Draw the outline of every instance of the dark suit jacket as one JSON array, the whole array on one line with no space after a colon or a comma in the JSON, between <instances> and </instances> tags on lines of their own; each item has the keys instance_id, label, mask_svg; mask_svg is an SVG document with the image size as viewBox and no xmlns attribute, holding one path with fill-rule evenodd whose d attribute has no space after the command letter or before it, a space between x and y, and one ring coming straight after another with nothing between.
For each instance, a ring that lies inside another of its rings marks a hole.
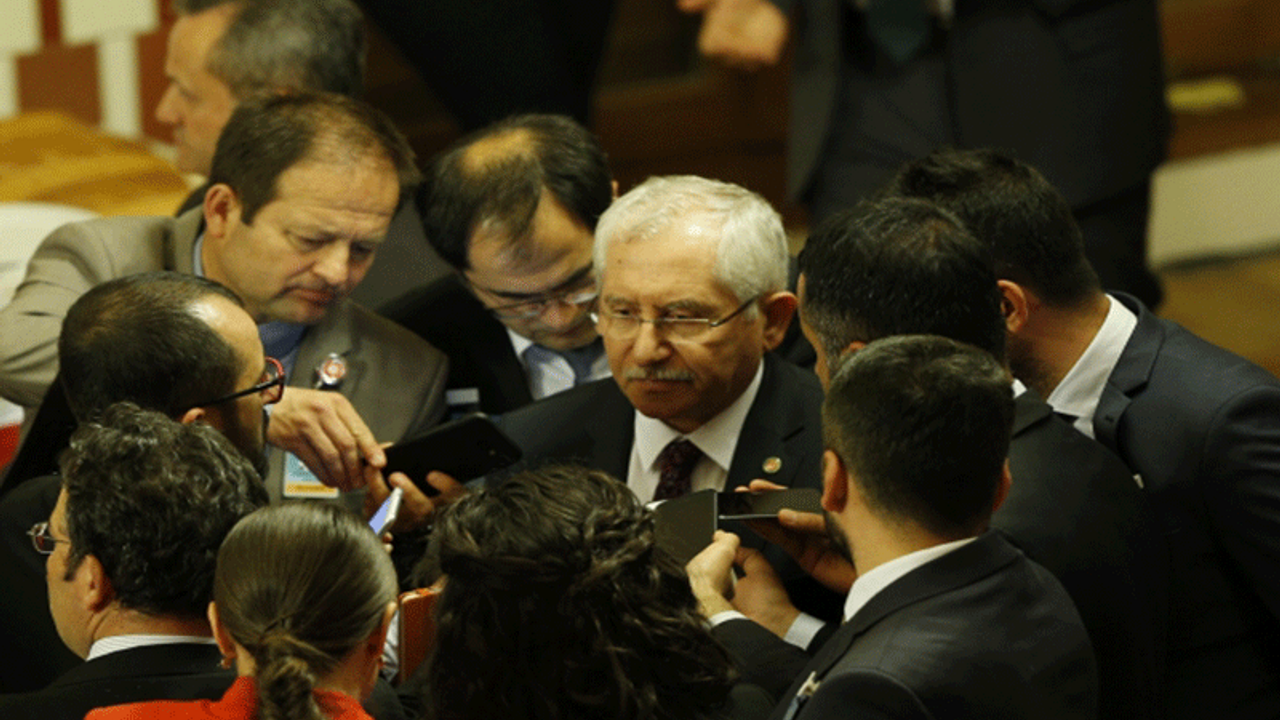
<instances>
[{"instance_id":1,"label":"dark suit jacket","mask_svg":"<svg viewBox=\"0 0 1280 720\"><path fill-rule=\"evenodd\" d=\"M1156 0L1008 0L1002 2L959 0L943 43L956 144L962 147L995 147L1008 149L1045 174L1075 208L1115 195L1146 180L1164 155L1169 122L1164 102ZM846 38L861 35L860 15L846 12L847 0L772 0L784 10L797 9L791 16L795 48L790 119L788 172L791 194L796 197L805 189L822 153L834 152L826 143L832 126L855 119L838 115L841 73L865 71L842 62Z\"/></svg>"},{"instance_id":2,"label":"dark suit jacket","mask_svg":"<svg viewBox=\"0 0 1280 720\"><path fill-rule=\"evenodd\" d=\"M776 358L766 355L759 393L746 416L726 482L725 490L746 485L753 479L763 478L782 485L820 489L822 445L820 411L823 393L815 375ZM578 386L503 416L499 424L524 452L524 466L548 462L576 462L605 471L625 482L633 443L634 409L612 378ZM828 619L838 608L838 597L814 583L778 548L771 545L763 549L788 586L800 607ZM726 523L721 526L740 535L747 546L763 547L763 541L739 523ZM781 463L765 463L770 458L780 459Z\"/></svg>"},{"instance_id":3,"label":"dark suit jacket","mask_svg":"<svg viewBox=\"0 0 1280 720\"><path fill-rule=\"evenodd\" d=\"M1138 315L1138 323L1106 385L1093 422L1098 440L1115 451L1141 478L1166 535L1172 558L1168 717L1280 718L1280 382L1266 371L1199 338L1177 324L1154 316L1138 300L1122 295L1117 297Z\"/></svg>"},{"instance_id":4,"label":"dark suit jacket","mask_svg":"<svg viewBox=\"0 0 1280 720\"><path fill-rule=\"evenodd\" d=\"M993 515L991 524L1031 559L1055 574L1078 609L1097 657L1100 718L1164 718L1160 705L1165 665L1169 562L1168 549L1145 497L1125 465L1105 448L1075 430L1029 390L1018 397L1009 460L1014 482L1005 503Z\"/></svg>"},{"instance_id":5,"label":"dark suit jacket","mask_svg":"<svg viewBox=\"0 0 1280 720\"><path fill-rule=\"evenodd\" d=\"M515 352L506 328L491 315L454 274L450 274L384 305L378 310L384 316L409 329L443 352L450 360L447 389L475 388L479 394L479 410L491 415L498 415L523 407L533 401L523 367ZM813 350L799 331L799 322L793 320L784 341L775 352L798 366L811 368L816 360ZM792 260L790 282L793 289L799 269Z\"/></svg>"},{"instance_id":6,"label":"dark suit jacket","mask_svg":"<svg viewBox=\"0 0 1280 720\"><path fill-rule=\"evenodd\" d=\"M800 720L859 718L977 718L1076 719L1093 717L1096 698L1095 669L1086 634L1069 598L1051 574L1028 559L996 533L987 533L976 541L904 575L876 595L831 637L801 671L780 671L798 678L782 696L773 718L785 718L802 683L812 674L819 684L816 692L797 709ZM746 680L763 675L752 663L763 659L774 663L774 672L801 659L779 639L748 621L722 623L715 632L746 665Z\"/></svg>"},{"instance_id":7,"label":"dark suit jacket","mask_svg":"<svg viewBox=\"0 0 1280 720\"><path fill-rule=\"evenodd\" d=\"M76 666L61 676L45 689L31 693L0 696L0 716L8 720L81 720L90 709L124 703L158 699L218 699L236 678L234 672L219 667L221 656L217 646L211 644L179 644L148 646L113 653Z\"/></svg>"}]
</instances>

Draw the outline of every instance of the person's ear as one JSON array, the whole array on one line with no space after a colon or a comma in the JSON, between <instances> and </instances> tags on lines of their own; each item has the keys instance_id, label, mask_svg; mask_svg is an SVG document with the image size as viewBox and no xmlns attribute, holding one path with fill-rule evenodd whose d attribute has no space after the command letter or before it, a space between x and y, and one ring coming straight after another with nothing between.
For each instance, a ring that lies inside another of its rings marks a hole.
<instances>
[{"instance_id":1,"label":"person's ear","mask_svg":"<svg viewBox=\"0 0 1280 720\"><path fill-rule=\"evenodd\" d=\"M101 612L115 600L115 592L110 580L101 562L94 555L86 555L75 570L74 581L79 590L85 608L94 613Z\"/></svg>"},{"instance_id":2,"label":"person's ear","mask_svg":"<svg viewBox=\"0 0 1280 720\"><path fill-rule=\"evenodd\" d=\"M824 510L837 515L844 510L848 499L849 487L849 478L841 458L833 451L828 449L823 452L822 463L823 485L821 504Z\"/></svg>"},{"instance_id":3,"label":"person's ear","mask_svg":"<svg viewBox=\"0 0 1280 720\"><path fill-rule=\"evenodd\" d=\"M1002 467L1000 477L994 494L992 508L993 513L999 509L1007 498L1013 481L1009 463L1007 458Z\"/></svg>"},{"instance_id":4,"label":"person's ear","mask_svg":"<svg viewBox=\"0 0 1280 720\"><path fill-rule=\"evenodd\" d=\"M761 299L760 306L760 311L763 315L765 323L764 332L764 347L766 351L775 349L784 339L797 307L797 297L792 293L784 291L770 294Z\"/></svg>"},{"instance_id":5,"label":"person's ear","mask_svg":"<svg viewBox=\"0 0 1280 720\"><path fill-rule=\"evenodd\" d=\"M1017 334L1028 322L1030 301L1026 292L1023 287L1011 281L1002 279L997 281L1001 296L1001 310L1005 320L1007 332L1011 334Z\"/></svg>"},{"instance_id":6,"label":"person's ear","mask_svg":"<svg viewBox=\"0 0 1280 720\"><path fill-rule=\"evenodd\" d=\"M231 187L220 182L210 187L205 196L203 207L205 222L205 232L208 237L220 239L226 236L230 228L240 222L242 207L237 194Z\"/></svg>"},{"instance_id":7,"label":"person's ear","mask_svg":"<svg viewBox=\"0 0 1280 720\"><path fill-rule=\"evenodd\" d=\"M232 659L236 658L236 650L235 643L229 632L220 620L216 604L212 600L207 607L207 617L215 641L224 658Z\"/></svg>"},{"instance_id":8,"label":"person's ear","mask_svg":"<svg viewBox=\"0 0 1280 720\"><path fill-rule=\"evenodd\" d=\"M205 418L208 414L207 410L203 407L196 406L186 410L179 419L180 424L192 424Z\"/></svg>"}]
</instances>

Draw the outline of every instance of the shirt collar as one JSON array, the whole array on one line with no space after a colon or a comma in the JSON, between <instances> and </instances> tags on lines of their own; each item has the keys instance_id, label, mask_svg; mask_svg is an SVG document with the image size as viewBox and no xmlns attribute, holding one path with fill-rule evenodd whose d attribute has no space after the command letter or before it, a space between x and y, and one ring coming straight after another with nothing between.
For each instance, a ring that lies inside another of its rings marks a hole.
<instances>
[{"instance_id":1,"label":"shirt collar","mask_svg":"<svg viewBox=\"0 0 1280 720\"><path fill-rule=\"evenodd\" d=\"M1137 316L1120 302L1108 294L1109 308L1105 320L1084 352L1045 401L1056 411L1085 421L1091 426L1099 400L1109 377L1114 369L1137 323Z\"/></svg>"},{"instance_id":2,"label":"shirt collar","mask_svg":"<svg viewBox=\"0 0 1280 720\"><path fill-rule=\"evenodd\" d=\"M193 636L150 634L131 634L127 635L115 635L99 639L92 644L86 662L108 654L141 647L149 646L179 644L201 644L216 645L214 638L207 636Z\"/></svg>"},{"instance_id":3,"label":"shirt collar","mask_svg":"<svg viewBox=\"0 0 1280 720\"><path fill-rule=\"evenodd\" d=\"M747 415L758 393L762 381L763 365L762 360L749 386L732 404L691 433L682 434L662 421L636 412L634 430L635 444L642 466L652 470L656 468L657 457L670 441L682 436L687 438L724 471L728 471Z\"/></svg>"},{"instance_id":4,"label":"shirt collar","mask_svg":"<svg viewBox=\"0 0 1280 720\"><path fill-rule=\"evenodd\" d=\"M933 546L904 555L877 566L866 573L861 573L854 582L846 599L844 610L844 618L846 622L851 619L875 596L894 582L914 570L977 539L976 536Z\"/></svg>"},{"instance_id":5,"label":"shirt collar","mask_svg":"<svg viewBox=\"0 0 1280 720\"><path fill-rule=\"evenodd\" d=\"M532 340L515 332L504 325L504 327L509 337L516 355L522 365L526 364L525 354L528 349L534 345Z\"/></svg>"}]
</instances>

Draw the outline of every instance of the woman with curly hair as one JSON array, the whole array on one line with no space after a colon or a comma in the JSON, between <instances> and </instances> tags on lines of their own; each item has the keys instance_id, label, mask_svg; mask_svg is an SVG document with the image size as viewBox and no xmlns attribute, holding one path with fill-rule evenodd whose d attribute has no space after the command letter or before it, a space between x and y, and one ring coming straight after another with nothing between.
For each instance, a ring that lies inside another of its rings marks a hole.
<instances>
[{"instance_id":1,"label":"woman with curly hair","mask_svg":"<svg viewBox=\"0 0 1280 720\"><path fill-rule=\"evenodd\" d=\"M219 550L209 618L218 644L227 660L234 661L239 677L221 700L184 702L158 701L93 710L85 720L199 719L220 720L370 720L359 702L372 692L380 666L383 643L395 606L397 579L391 561L374 533L358 518L342 508L314 503L293 503L259 509L234 526Z\"/></svg>"},{"instance_id":2,"label":"woman with curly hair","mask_svg":"<svg viewBox=\"0 0 1280 720\"><path fill-rule=\"evenodd\" d=\"M485 718L553 720L686 720L764 716L772 708L761 690L747 686L735 687L736 674L726 650L711 637L680 564L654 545L654 518L624 485L602 472L573 467L557 467L521 473L499 486L461 500L442 514L433 532L427 563L445 575L445 585L437 604L437 635L425 678L425 713L433 720L478 720Z\"/></svg>"}]
</instances>

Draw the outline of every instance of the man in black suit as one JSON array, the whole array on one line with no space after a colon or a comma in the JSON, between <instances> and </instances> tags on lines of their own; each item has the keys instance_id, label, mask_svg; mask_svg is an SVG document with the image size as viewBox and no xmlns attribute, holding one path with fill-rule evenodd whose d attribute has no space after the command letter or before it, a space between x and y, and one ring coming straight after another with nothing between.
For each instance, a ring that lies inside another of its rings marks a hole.
<instances>
[{"instance_id":1,"label":"man in black suit","mask_svg":"<svg viewBox=\"0 0 1280 720\"><path fill-rule=\"evenodd\" d=\"M63 375L56 390L66 398L77 419L91 420L113 403L127 401L186 422L203 421L223 431L246 457L264 469L263 403L281 386L231 397L264 381L264 354L256 327L236 296L217 283L191 275L161 271L108 281L87 292L70 308L60 336ZM62 485L57 476L46 475L30 479L0 498L0 600L0 692L37 690L81 661L60 643L49 615L43 558L34 553L24 533L35 523L49 519Z\"/></svg>"},{"instance_id":2,"label":"man in black suit","mask_svg":"<svg viewBox=\"0 0 1280 720\"><path fill-rule=\"evenodd\" d=\"M1143 495L1124 465L1111 453L1055 416L1042 400L1019 386L1009 459L1014 481L1006 502L992 515L991 525L1060 580L1079 610L1098 658L1101 717L1157 718L1163 663L1168 562L1166 548ZM822 224L809 239L801 256L800 324L818 352L818 375L826 381L831 367L875 339L900 334L929 333L967 342L1004 361L1005 329L990 251L945 210L920 199L893 199L863 205Z\"/></svg>"},{"instance_id":3,"label":"man in black suit","mask_svg":"<svg viewBox=\"0 0 1280 720\"><path fill-rule=\"evenodd\" d=\"M419 334L450 357L447 399L453 413L477 409L492 414L504 413L573 386L608 376L608 365L588 309L595 296L595 269L590 256L597 220L613 199L615 187L604 153L594 135L566 116L525 114L500 121L466 137L432 161L417 201L429 243L456 272L383 306L383 314Z\"/></svg>"},{"instance_id":4,"label":"man in black suit","mask_svg":"<svg viewBox=\"0 0 1280 720\"><path fill-rule=\"evenodd\" d=\"M123 402L109 407L99 420L79 428L63 460L62 488L51 516L31 529L32 551L46 555L49 607L62 642L86 662L68 671L42 691L0 697L0 716L11 719L81 717L93 708L140 700L218 698L234 677L218 668L220 656L206 618L217 550L227 532L242 517L268 502L267 492L252 464L218 431L203 423L182 423Z\"/></svg>"},{"instance_id":5,"label":"man in black suit","mask_svg":"<svg viewBox=\"0 0 1280 720\"><path fill-rule=\"evenodd\" d=\"M945 146L1008 148L1040 169L1064 192L1084 231L1086 251L1107 288L1128 291L1154 306L1162 296L1158 281L1145 264L1151 174L1164 157L1170 127L1163 91L1157 0L1004 0L997 2L942 0L677 0L682 9L704 13L699 45L704 53L747 67L776 63L789 33L794 37L790 114L788 170L790 194L806 203L814 224L874 193L903 163Z\"/></svg>"},{"instance_id":6,"label":"man in black suit","mask_svg":"<svg viewBox=\"0 0 1280 720\"><path fill-rule=\"evenodd\" d=\"M669 498L691 490L735 488L763 476L782 484L816 486L819 476L821 391L813 374L767 355L785 336L797 301L787 290L788 254L780 217L762 198L738 186L690 176L652 178L614 202L597 227L594 263L600 274L598 326L613 377L573 389L503 416L502 426L522 448L528 461L578 460L607 471L626 482L642 501Z\"/></svg>"},{"instance_id":7,"label":"man in black suit","mask_svg":"<svg viewBox=\"0 0 1280 720\"><path fill-rule=\"evenodd\" d=\"M1009 492L1011 478L1006 456L1015 409L1006 370L987 352L936 336L902 336L874 341L844 361L830 384L823 409L825 449L822 499L834 542L858 572L843 607L845 622L807 665L793 671L804 655L781 647L783 641L735 614L726 597L734 593L731 566L737 561L746 575L737 584L770 584L782 604L776 580L756 553L740 548L736 537L725 532L689 565L690 582L704 612L746 661L748 679L759 674L751 666L763 659L774 663L774 678L797 677L772 716L786 720L859 717L926 718L948 717L1095 718L1096 678L1088 637L1068 596L1054 577L988 528L991 513ZM789 654L792 670L778 672L780 657Z\"/></svg>"},{"instance_id":8,"label":"man in black suit","mask_svg":"<svg viewBox=\"0 0 1280 720\"><path fill-rule=\"evenodd\" d=\"M1062 196L1033 169L996 151L940 152L904 166L890 190L899 194L928 197L954 210L993 251L999 272L1009 338L1010 362L1015 375L1046 397L1057 412L1072 416L1076 427L1113 450L1138 476L1166 536L1171 555L1169 658L1164 711L1169 718L1259 718L1280 716L1280 382L1264 370L1197 337L1175 323L1156 318L1138 299L1103 292L1084 254L1078 229Z\"/></svg>"}]
</instances>

